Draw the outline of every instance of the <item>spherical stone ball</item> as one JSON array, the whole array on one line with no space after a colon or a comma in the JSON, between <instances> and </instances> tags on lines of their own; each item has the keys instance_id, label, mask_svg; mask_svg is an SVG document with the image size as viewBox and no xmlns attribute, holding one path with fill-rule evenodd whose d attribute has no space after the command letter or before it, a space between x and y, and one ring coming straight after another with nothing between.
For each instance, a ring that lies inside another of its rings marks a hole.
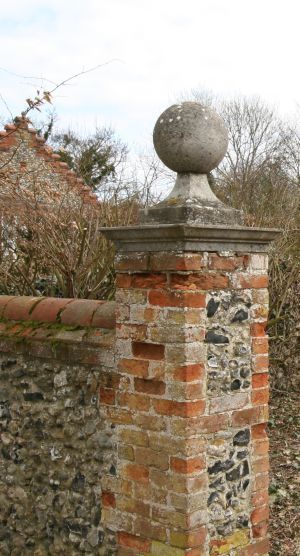
<instances>
[{"instance_id":1,"label":"spherical stone ball","mask_svg":"<svg viewBox=\"0 0 300 556\"><path fill-rule=\"evenodd\" d=\"M211 108L196 102L184 102L170 106L164 111L158 119L154 127L153 140L155 149L159 157L166 166L177 173L192 173L207 174L218 165L226 153L228 145L228 134L223 119Z\"/></svg>"}]
</instances>

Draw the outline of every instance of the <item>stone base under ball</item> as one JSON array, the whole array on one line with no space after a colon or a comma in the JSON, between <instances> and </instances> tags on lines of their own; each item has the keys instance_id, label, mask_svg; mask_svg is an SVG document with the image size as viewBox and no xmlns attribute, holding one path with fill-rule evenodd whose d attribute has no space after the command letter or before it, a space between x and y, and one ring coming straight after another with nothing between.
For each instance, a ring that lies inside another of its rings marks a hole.
<instances>
[{"instance_id":1,"label":"stone base under ball","mask_svg":"<svg viewBox=\"0 0 300 556\"><path fill-rule=\"evenodd\" d=\"M152 207L140 210L140 220L142 224L155 224L168 223L172 224L183 223L192 223L205 226L208 222L211 226L225 225L243 226L244 222L243 212L223 204L215 195L211 189L206 174L184 173L178 173L173 189L166 199Z\"/></svg>"},{"instance_id":2,"label":"stone base under ball","mask_svg":"<svg viewBox=\"0 0 300 556\"><path fill-rule=\"evenodd\" d=\"M207 225L207 221L211 225L226 225L243 226L244 223L243 212L226 206L221 203L217 203L206 201L205 204L198 201L197 199L195 203L178 205L172 203L172 199L167 202L163 202L153 207L140 210L140 224L171 223L191 223L201 225Z\"/></svg>"}]
</instances>

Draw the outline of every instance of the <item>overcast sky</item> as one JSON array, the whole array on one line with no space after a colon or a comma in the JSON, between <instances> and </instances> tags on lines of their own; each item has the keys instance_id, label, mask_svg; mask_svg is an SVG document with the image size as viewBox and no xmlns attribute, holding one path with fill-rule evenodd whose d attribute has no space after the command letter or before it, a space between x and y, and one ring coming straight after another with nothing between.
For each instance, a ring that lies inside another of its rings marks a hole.
<instances>
[{"instance_id":1,"label":"overcast sky","mask_svg":"<svg viewBox=\"0 0 300 556\"><path fill-rule=\"evenodd\" d=\"M1 15L0 30L0 93L14 115L23 110L25 98L33 95L37 86L52 87L49 83L35 79L40 76L57 83L70 76L88 68L114 60L96 71L79 77L66 87L60 89L55 96L55 105L61 127L71 126L86 133L97 125L111 125L125 142L141 146L150 140L153 126L159 114L185 90L202 86L221 94L258 94L271 103L275 103L282 112L293 112L300 99L299 54L300 0L75 0L0 0ZM0 114L9 117L5 104L1 101ZM21 76L34 76L28 80Z\"/></svg>"}]
</instances>

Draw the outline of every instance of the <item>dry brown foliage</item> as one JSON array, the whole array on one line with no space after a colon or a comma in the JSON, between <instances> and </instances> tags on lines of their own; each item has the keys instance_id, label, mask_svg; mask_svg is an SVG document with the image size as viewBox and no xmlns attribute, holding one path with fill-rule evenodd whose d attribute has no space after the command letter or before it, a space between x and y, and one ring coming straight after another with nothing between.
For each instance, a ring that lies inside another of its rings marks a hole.
<instances>
[{"instance_id":1,"label":"dry brown foliage","mask_svg":"<svg viewBox=\"0 0 300 556\"><path fill-rule=\"evenodd\" d=\"M273 390L273 396L270 403L270 429L269 433L271 450L270 497L271 514L270 525L270 535L271 545L270 556L300 556L300 515L299 511L300 499L300 455L299 451L300 433L300 403L298 394L289 392L281 394Z\"/></svg>"},{"instance_id":2,"label":"dry brown foliage","mask_svg":"<svg viewBox=\"0 0 300 556\"><path fill-rule=\"evenodd\" d=\"M21 295L57 295L65 297L103 298L112 296L114 279L112 267L114 255L113 248L99 231L100 226L129 225L136 217L136 201L132 199L114 204L113 199L96 204L88 203L71 189L67 187L58 194L50 188L46 188L37 183L32 183L31 187L25 188L18 183L9 182L9 175L2 172L2 183L6 185L0 189L1 218L0 223L0 275L1 293Z\"/></svg>"},{"instance_id":3,"label":"dry brown foliage","mask_svg":"<svg viewBox=\"0 0 300 556\"><path fill-rule=\"evenodd\" d=\"M212 186L221 200L232 206L243 209L247 225L259 227L278 228L282 230L282 235L272 246L270 252L270 307L268 332L270 336L271 373L274 385L280 389L289 390L294 388L299 391L300 381L300 219L300 130L299 113L292 124L283 119L259 98L239 98L228 100L219 99L204 91L193 91L191 95L194 100L214 105L223 117L229 132L229 148L224 160L211 177Z\"/></svg>"}]
</instances>

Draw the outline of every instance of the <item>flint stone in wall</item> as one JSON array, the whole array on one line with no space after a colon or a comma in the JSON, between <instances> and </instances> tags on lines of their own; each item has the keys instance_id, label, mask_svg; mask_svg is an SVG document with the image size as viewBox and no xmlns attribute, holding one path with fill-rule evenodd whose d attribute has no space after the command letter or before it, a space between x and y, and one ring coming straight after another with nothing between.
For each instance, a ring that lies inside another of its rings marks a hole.
<instances>
[{"instance_id":1,"label":"flint stone in wall","mask_svg":"<svg viewBox=\"0 0 300 556\"><path fill-rule=\"evenodd\" d=\"M205 338L206 343L221 344L228 344L229 342L229 338L221 334L217 334L214 330L211 330L207 332Z\"/></svg>"},{"instance_id":2,"label":"flint stone in wall","mask_svg":"<svg viewBox=\"0 0 300 556\"><path fill-rule=\"evenodd\" d=\"M217 301L213 298L211 298L208 303L207 306L207 314L208 318L210 318L215 315L215 314L217 311L220 304L220 301Z\"/></svg>"},{"instance_id":3,"label":"flint stone in wall","mask_svg":"<svg viewBox=\"0 0 300 556\"><path fill-rule=\"evenodd\" d=\"M238 432L233 438L233 445L236 446L245 446L249 444L250 440L250 433L249 429L245 429Z\"/></svg>"},{"instance_id":4,"label":"flint stone in wall","mask_svg":"<svg viewBox=\"0 0 300 556\"><path fill-rule=\"evenodd\" d=\"M101 475L115 469L113 451L113 430L110 422L106 422L101 416L97 393L103 378L109 370L104 367L91 367L54 361L50 364L38 359L12 358L0 353L0 434L1 438L0 465L0 554L19 556L77 555L81 554L94 555L115 553L115 534L102 529L101 523Z\"/></svg>"}]
</instances>

